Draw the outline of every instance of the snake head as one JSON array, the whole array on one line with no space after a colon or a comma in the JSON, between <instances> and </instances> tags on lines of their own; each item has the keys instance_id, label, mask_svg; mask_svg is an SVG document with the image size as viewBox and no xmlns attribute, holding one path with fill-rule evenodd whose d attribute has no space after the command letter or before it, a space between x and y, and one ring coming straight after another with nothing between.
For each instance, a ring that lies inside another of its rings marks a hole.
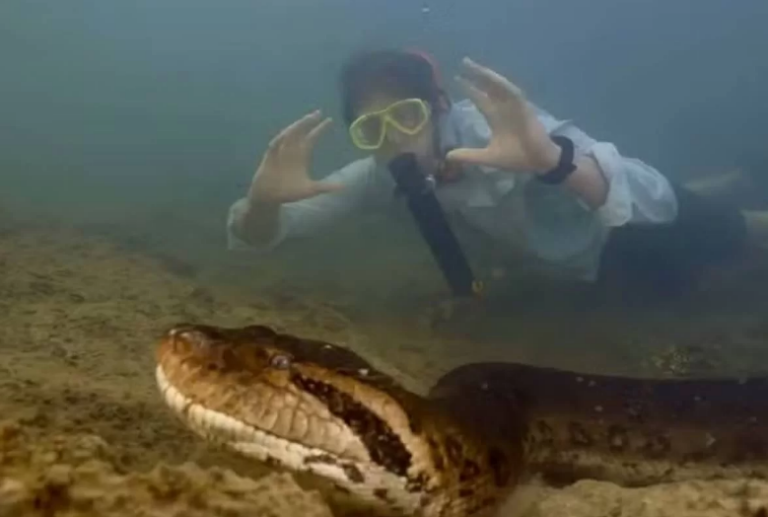
<instances>
[{"instance_id":1,"label":"snake head","mask_svg":"<svg viewBox=\"0 0 768 517\"><path fill-rule=\"evenodd\" d=\"M300 451L304 458L318 457L327 463L331 457L353 461L397 461L398 475L402 475L409 466L410 453L399 445L396 454L384 453L382 449L391 445L377 441L393 433L385 430L391 425L410 433L410 423L397 398L402 393L391 379L372 368L370 364L348 349L322 341L302 338L280 333L261 325L233 328L183 323L170 328L161 339L156 352L158 385L167 405L193 430L236 447L253 449L255 457L273 459L286 465L295 460L288 452Z\"/></svg>"},{"instance_id":2,"label":"snake head","mask_svg":"<svg viewBox=\"0 0 768 517\"><path fill-rule=\"evenodd\" d=\"M262 372L267 369L288 370L292 363L292 353L277 343L278 333L266 326L255 325L234 329L206 325L182 323L172 327L165 334L158 349L158 363L167 368L175 360L180 360L190 366L223 373L249 372L254 373Z\"/></svg>"}]
</instances>

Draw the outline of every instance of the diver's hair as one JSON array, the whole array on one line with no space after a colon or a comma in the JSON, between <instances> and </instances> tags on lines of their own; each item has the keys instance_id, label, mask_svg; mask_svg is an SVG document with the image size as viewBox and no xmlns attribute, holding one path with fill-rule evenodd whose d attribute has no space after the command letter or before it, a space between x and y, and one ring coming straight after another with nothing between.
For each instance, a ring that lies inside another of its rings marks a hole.
<instances>
[{"instance_id":1,"label":"diver's hair","mask_svg":"<svg viewBox=\"0 0 768 517\"><path fill-rule=\"evenodd\" d=\"M383 93L404 98L420 98L429 104L434 112L443 109L450 103L437 78L437 72L430 61L419 53L406 50L387 50L364 51L352 56L343 66L339 78L343 116L347 125L351 124L358 115L357 111L366 96L372 92Z\"/></svg>"}]
</instances>

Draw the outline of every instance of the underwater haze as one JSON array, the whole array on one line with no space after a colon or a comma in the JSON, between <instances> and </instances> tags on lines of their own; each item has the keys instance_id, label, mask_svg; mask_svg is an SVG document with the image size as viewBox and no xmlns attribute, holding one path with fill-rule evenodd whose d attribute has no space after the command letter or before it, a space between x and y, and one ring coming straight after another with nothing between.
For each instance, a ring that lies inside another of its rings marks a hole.
<instances>
[{"instance_id":1,"label":"underwater haze","mask_svg":"<svg viewBox=\"0 0 768 517\"><path fill-rule=\"evenodd\" d=\"M374 214L343 218L340 224L322 228L319 239L296 239L264 255L227 250L226 217L231 204L244 195L268 142L292 121L316 108L336 121L315 149L310 175L320 179L365 154L353 147L341 118L338 72L351 54L365 49L415 47L433 54L454 99L463 96L452 79L466 55L518 83L532 100L561 119L569 119L594 138L614 143L626 157L637 157L679 182L738 172L748 186L737 190L741 207L757 210L768 208L766 137L768 65L760 50L768 47L764 26L768 5L758 0L729 3L722 0L546 2L466 1L226 1L102 2L78 0L67 2L10 0L0 6L0 54L3 78L0 82L0 204L6 219L53 222L113 241L126 250L160 258L167 267L198 282L227 283L259 297L272 290L308 293L358 309L367 302L377 318L397 308L420 306L446 294L444 280L407 214L391 219ZM545 289L514 280L506 291L530 300ZM471 253L470 262L487 260Z\"/></svg>"},{"instance_id":2,"label":"underwater haze","mask_svg":"<svg viewBox=\"0 0 768 517\"><path fill-rule=\"evenodd\" d=\"M742 207L768 208L766 141L768 66L761 49L768 48L768 34L764 29L768 5L761 1L688 0L641 2L607 0L530 2L433 0L209 1L185 0L114 2L71 0L67 2L7 0L0 5L0 113L0 206L6 219L54 222L114 241L128 251L159 257L170 270L196 280L232 284L258 298L273 290L308 293L359 309L360 302L372 302L375 316L445 295L445 283L411 220L384 220L376 215L354 217L322 232L323 238L287 243L269 255L228 251L225 224L230 205L244 195L270 139L294 120L317 107L336 121L315 149L311 175L318 179L364 155L352 146L341 119L337 74L347 57L361 49L417 47L434 55L455 99L462 95L451 80L466 55L512 79L532 100L558 117L571 120L595 138L615 143L625 156L638 157L671 178L685 181L738 170L751 186L740 191Z\"/></svg>"},{"instance_id":3,"label":"underwater haze","mask_svg":"<svg viewBox=\"0 0 768 517\"><path fill-rule=\"evenodd\" d=\"M686 177L727 168L764 166L768 105L764 97L768 66L761 49L768 47L768 34L764 29L768 6L760 1L689 0L640 2L599 0L530 2L433 0L429 2L397 0L290 2L233 0L217 3L198 0L111 2L72 0L67 2L7 0L0 7L1 110L0 156L3 203L23 212L53 212L58 217L88 217L90 207L105 209L182 205L220 219L230 201L241 194L264 147L275 132L316 106L339 120L335 73L348 54L362 47L415 45L435 54L449 77L465 54L515 79L533 99L563 118L572 118L589 133L614 141L629 155L640 156L669 175ZM315 173L321 177L356 155L339 123L318 149Z\"/></svg>"}]
</instances>

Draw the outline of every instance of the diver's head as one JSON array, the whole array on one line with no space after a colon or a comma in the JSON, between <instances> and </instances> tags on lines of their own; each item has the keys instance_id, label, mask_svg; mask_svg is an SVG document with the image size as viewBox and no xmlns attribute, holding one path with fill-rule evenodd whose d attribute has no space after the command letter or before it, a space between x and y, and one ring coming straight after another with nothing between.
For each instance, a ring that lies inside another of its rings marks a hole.
<instances>
[{"instance_id":1,"label":"diver's head","mask_svg":"<svg viewBox=\"0 0 768 517\"><path fill-rule=\"evenodd\" d=\"M438 114L447 109L449 101L440 84L435 67L429 58L419 52L403 50L378 50L361 53L354 56L343 67L340 79L343 115L353 142L358 148L371 152L380 160L386 161L403 152L413 152L424 165L434 160L434 122Z\"/></svg>"}]
</instances>

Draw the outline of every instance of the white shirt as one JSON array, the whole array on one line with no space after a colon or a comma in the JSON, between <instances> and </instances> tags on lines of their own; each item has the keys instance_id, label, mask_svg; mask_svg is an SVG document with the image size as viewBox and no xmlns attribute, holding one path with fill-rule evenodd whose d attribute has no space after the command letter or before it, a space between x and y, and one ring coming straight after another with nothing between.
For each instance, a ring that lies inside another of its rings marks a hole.
<instances>
[{"instance_id":1,"label":"white shirt","mask_svg":"<svg viewBox=\"0 0 768 517\"><path fill-rule=\"evenodd\" d=\"M595 159L608 183L607 201L597 209L590 208L565 185L547 185L537 181L532 173L502 171L485 167L465 166L462 179L454 183L439 183L436 194L449 220L461 219L465 226L492 239L496 245L518 259L522 257L538 268L566 276L590 281L596 279L600 255L611 228L631 223L662 223L674 220L677 213L677 200L667 179L653 167L637 159L622 156L612 143L595 141L569 121L557 119L533 105L540 120L549 133L566 136L573 140L577 155L586 154ZM279 227L272 241L257 251L268 251L287 238L317 234L324 227L361 210L404 209L404 202L394 198L395 183L386 167L380 166L372 156L351 163L323 178L329 182L344 184L345 188L308 199L282 205L279 211ZM486 119L470 100L453 104L450 111L438 121L442 147L486 147L491 135ZM228 248L256 250L234 234L234 219L247 208L247 198L236 200L230 209L227 224ZM472 251L463 244L468 258L472 261Z\"/></svg>"}]
</instances>

